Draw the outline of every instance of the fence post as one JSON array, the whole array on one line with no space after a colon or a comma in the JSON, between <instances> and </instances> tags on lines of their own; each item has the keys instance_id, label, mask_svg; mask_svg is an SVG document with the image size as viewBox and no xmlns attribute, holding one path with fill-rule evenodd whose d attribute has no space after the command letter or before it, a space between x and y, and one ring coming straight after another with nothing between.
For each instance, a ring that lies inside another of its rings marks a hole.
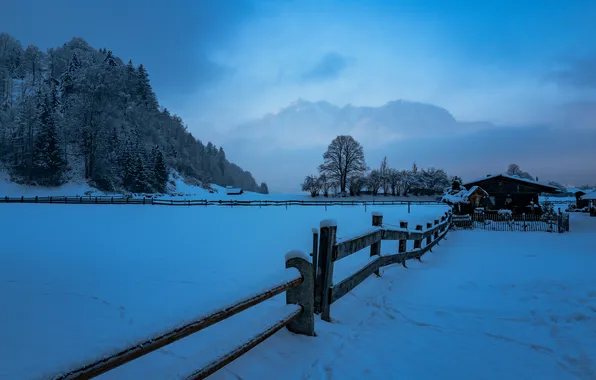
<instances>
[{"instance_id":1,"label":"fence post","mask_svg":"<svg viewBox=\"0 0 596 380\"><path fill-rule=\"evenodd\" d=\"M35 199L35 203L38 203L38 196L36 196Z\"/></svg>"},{"instance_id":2,"label":"fence post","mask_svg":"<svg viewBox=\"0 0 596 380\"><path fill-rule=\"evenodd\" d=\"M318 259L319 255L318 254L319 234L318 230L315 228L312 229L313 237L313 250L312 254L313 274L313 282L314 280L313 289L313 297L316 297L316 282L315 280L317 276L318 263Z\"/></svg>"},{"instance_id":3,"label":"fence post","mask_svg":"<svg viewBox=\"0 0 596 380\"><path fill-rule=\"evenodd\" d=\"M411 203L412 202L408 201L408 213L411 213Z\"/></svg>"},{"instance_id":4,"label":"fence post","mask_svg":"<svg viewBox=\"0 0 596 380\"><path fill-rule=\"evenodd\" d=\"M439 226L439 221L440 220L436 219L434 221L434 227L436 227L435 231L434 232L434 238L435 240L438 239L439 235L439 231L438 224Z\"/></svg>"},{"instance_id":5,"label":"fence post","mask_svg":"<svg viewBox=\"0 0 596 380\"><path fill-rule=\"evenodd\" d=\"M372 226L379 227L383 226L382 225L383 219L383 214L379 212L373 212L372 215ZM373 243L370 247L370 257L376 256L380 256L381 242L379 241L380 242ZM375 274L376 275L380 277L380 269L379 269L374 272Z\"/></svg>"},{"instance_id":6,"label":"fence post","mask_svg":"<svg viewBox=\"0 0 596 380\"><path fill-rule=\"evenodd\" d=\"M422 241L422 239L416 239L418 240L414 240L414 250L419 249L421 249ZM416 225L416 226L415 230L418 232L422 232L423 228L423 226L421 225ZM418 254L416 258L420 261L421 261L420 256Z\"/></svg>"},{"instance_id":7,"label":"fence post","mask_svg":"<svg viewBox=\"0 0 596 380\"><path fill-rule=\"evenodd\" d=\"M331 219L325 219L320 224L320 234L319 253L316 283L315 312L321 313L322 320L330 322L330 296L329 292L332 285L333 273L333 248L336 242L337 222Z\"/></svg>"},{"instance_id":8,"label":"fence post","mask_svg":"<svg viewBox=\"0 0 596 380\"><path fill-rule=\"evenodd\" d=\"M286 254L286 268L295 268L299 270L303 280L301 284L286 291L286 304L296 304L302 306L302 313L287 326L287 329L293 333L311 336L315 336L314 325L314 289L313 264L310 263L307 256L302 251L292 251Z\"/></svg>"},{"instance_id":9,"label":"fence post","mask_svg":"<svg viewBox=\"0 0 596 380\"><path fill-rule=\"evenodd\" d=\"M522 215L523 227L525 233L527 231L526 216L524 212Z\"/></svg>"},{"instance_id":10,"label":"fence post","mask_svg":"<svg viewBox=\"0 0 596 380\"><path fill-rule=\"evenodd\" d=\"M399 240L398 247L398 253L405 253L406 251L406 244L407 240L401 239L403 240ZM400 228L408 229L408 222L406 221L400 221ZM407 269L405 257L402 261L402 266Z\"/></svg>"},{"instance_id":11,"label":"fence post","mask_svg":"<svg viewBox=\"0 0 596 380\"><path fill-rule=\"evenodd\" d=\"M430 233L426 238L426 245L430 245L432 242L432 235L434 234ZM428 222L427 221L426 226L427 231L431 229L432 227L432 223Z\"/></svg>"}]
</instances>

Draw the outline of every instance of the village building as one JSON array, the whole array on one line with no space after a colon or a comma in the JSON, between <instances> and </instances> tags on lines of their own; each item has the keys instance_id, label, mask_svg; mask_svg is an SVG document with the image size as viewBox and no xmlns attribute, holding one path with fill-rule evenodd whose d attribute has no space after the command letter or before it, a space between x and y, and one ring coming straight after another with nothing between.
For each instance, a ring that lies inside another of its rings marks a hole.
<instances>
[{"instance_id":1,"label":"village building","mask_svg":"<svg viewBox=\"0 0 596 380\"><path fill-rule=\"evenodd\" d=\"M244 192L242 188L237 188L230 186L226 186L226 194L229 195L239 195L244 194Z\"/></svg>"},{"instance_id":2,"label":"village building","mask_svg":"<svg viewBox=\"0 0 596 380\"><path fill-rule=\"evenodd\" d=\"M581 202L582 205L581 208L587 207L589 209L591 217L592 216L596 216L596 191L595 191L588 193L581 196L581 197L578 201L578 206Z\"/></svg>"},{"instance_id":3,"label":"village building","mask_svg":"<svg viewBox=\"0 0 596 380\"><path fill-rule=\"evenodd\" d=\"M442 197L442 202L452 205L456 214L469 214L474 212L478 208L483 206L483 200L490 195L485 190L478 186L472 186L469 190L464 188L459 190L454 186L449 192Z\"/></svg>"},{"instance_id":4,"label":"village building","mask_svg":"<svg viewBox=\"0 0 596 380\"><path fill-rule=\"evenodd\" d=\"M558 194L559 190L554 186L549 185L536 181L511 175L503 174L498 174L494 175L489 175L463 184L468 190L478 186L485 190L488 194L486 207L495 210L510 209L514 214L531 213L540 210L539 204L539 198L540 194Z\"/></svg>"}]
</instances>

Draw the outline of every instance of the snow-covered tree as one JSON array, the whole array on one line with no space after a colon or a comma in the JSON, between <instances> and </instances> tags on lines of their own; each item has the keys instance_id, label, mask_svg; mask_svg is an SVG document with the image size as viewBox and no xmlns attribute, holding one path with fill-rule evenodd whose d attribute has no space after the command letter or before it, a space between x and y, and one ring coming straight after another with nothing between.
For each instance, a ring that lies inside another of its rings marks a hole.
<instances>
[{"instance_id":1,"label":"snow-covered tree","mask_svg":"<svg viewBox=\"0 0 596 380\"><path fill-rule=\"evenodd\" d=\"M314 197L318 196L321 190L321 184L320 180L316 176L310 175L308 176L307 176L302 184L302 191L308 192L310 193L312 197Z\"/></svg>"},{"instance_id":2,"label":"snow-covered tree","mask_svg":"<svg viewBox=\"0 0 596 380\"><path fill-rule=\"evenodd\" d=\"M157 192L164 193L166 190L168 179L169 178L168 171L162 151L156 147L153 154L154 158L153 179L154 187Z\"/></svg>"},{"instance_id":3,"label":"snow-covered tree","mask_svg":"<svg viewBox=\"0 0 596 380\"><path fill-rule=\"evenodd\" d=\"M378 195L379 189L381 188L383 181L383 179L379 170L375 169L371 171L366 180L366 186L368 189L372 194L374 196Z\"/></svg>"}]
</instances>

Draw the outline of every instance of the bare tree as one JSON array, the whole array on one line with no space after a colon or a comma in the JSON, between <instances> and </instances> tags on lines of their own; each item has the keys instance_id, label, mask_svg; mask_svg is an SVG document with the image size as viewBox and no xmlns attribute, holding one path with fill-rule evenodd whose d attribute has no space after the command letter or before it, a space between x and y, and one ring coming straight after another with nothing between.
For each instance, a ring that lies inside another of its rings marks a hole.
<instances>
[{"instance_id":1,"label":"bare tree","mask_svg":"<svg viewBox=\"0 0 596 380\"><path fill-rule=\"evenodd\" d=\"M347 181L349 176L358 174L362 175L366 172L367 168L365 161L363 149L360 143L355 140L352 136L347 136L343 135L335 138L331 143L323 156L325 162L319 168L320 174L325 174L327 178L338 183L340 192L345 192L347 187Z\"/></svg>"},{"instance_id":2,"label":"bare tree","mask_svg":"<svg viewBox=\"0 0 596 380\"><path fill-rule=\"evenodd\" d=\"M314 197L318 196L322 186L320 179L315 176L311 175L310 175L305 178L305 180L302 185L302 191L306 191L310 193L312 197Z\"/></svg>"},{"instance_id":3,"label":"bare tree","mask_svg":"<svg viewBox=\"0 0 596 380\"><path fill-rule=\"evenodd\" d=\"M368 189L371 193L374 196L378 195L379 190L382 184L382 178L379 170L376 169L371 171L367 178L367 185Z\"/></svg>"},{"instance_id":4,"label":"bare tree","mask_svg":"<svg viewBox=\"0 0 596 380\"><path fill-rule=\"evenodd\" d=\"M348 178L348 182L350 194L352 196L359 196L361 193L362 189L366 184L366 178L360 175L353 175Z\"/></svg>"},{"instance_id":5,"label":"bare tree","mask_svg":"<svg viewBox=\"0 0 596 380\"><path fill-rule=\"evenodd\" d=\"M389 194L390 190L390 168L388 168L387 157L385 156L382 161L380 167L379 171L381 179L381 186L383 189L384 195L386 196Z\"/></svg>"},{"instance_id":6,"label":"bare tree","mask_svg":"<svg viewBox=\"0 0 596 380\"><path fill-rule=\"evenodd\" d=\"M391 187L391 191L393 196L399 196L400 194L400 183L402 179L402 172L398 170L394 169L389 169L388 178L389 176L389 183Z\"/></svg>"}]
</instances>

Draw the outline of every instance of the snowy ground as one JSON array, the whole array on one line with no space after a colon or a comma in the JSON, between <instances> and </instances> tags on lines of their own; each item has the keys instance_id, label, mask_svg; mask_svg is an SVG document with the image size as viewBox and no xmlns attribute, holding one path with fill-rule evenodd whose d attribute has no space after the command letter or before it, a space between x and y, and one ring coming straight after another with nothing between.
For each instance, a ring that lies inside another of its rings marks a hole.
<instances>
[{"instance_id":1,"label":"snowy ground","mask_svg":"<svg viewBox=\"0 0 596 380\"><path fill-rule=\"evenodd\" d=\"M333 217L339 221L338 236L345 237L370 227L371 211L383 210L385 224L407 219L412 224L427 221L446 210L441 206L413 206L411 215L401 206L369 208L356 207L320 208L165 208L134 206L71 206L7 204L1 206L0 230L4 235L0 261L0 379L35 379L105 353L236 299L282 273L284 253L295 248L310 252L311 230L321 219ZM384 269L382 279L372 277L331 307L332 325L316 319L316 338L295 335L283 330L215 375L213 379L359 379L363 378L478 379L595 379L596 373L596 280L592 271L596 264L596 219L583 214L572 214L570 234L467 231L450 232L447 240L423 258L423 263L412 262L407 270L397 266ZM100 379L174 379L201 367L277 317L285 299L281 295L235 317L106 374ZM361 252L337 263L335 283L368 261L368 252ZM396 252L394 242L382 242L382 252Z\"/></svg>"},{"instance_id":2,"label":"snowy ground","mask_svg":"<svg viewBox=\"0 0 596 380\"><path fill-rule=\"evenodd\" d=\"M406 197L402 196L377 196L375 197L367 195L356 197L343 198L323 197L312 198L308 193L292 194L263 194L252 192L246 192L240 195L227 195L225 187L215 185L211 185L215 192L211 194L209 191L198 186L187 184L180 178L175 179L171 177L176 186L170 188L170 194L159 195L159 199L180 199L184 200L191 199L224 200L314 200L322 201L343 200L363 200L367 201L378 200L426 201L435 201L440 200L440 196L410 196ZM115 195L120 196L123 194L111 193L106 193L93 188L86 183L81 181L77 182L71 182L55 188L50 188L26 186L20 185L10 181L9 177L6 173L0 172L0 197L10 196L8 197L63 196L81 196L90 195L94 196L109 195Z\"/></svg>"},{"instance_id":3,"label":"snowy ground","mask_svg":"<svg viewBox=\"0 0 596 380\"><path fill-rule=\"evenodd\" d=\"M312 230L324 218L335 218L339 221L338 237L345 237L371 227L371 211L384 211L386 223L397 223L404 218L414 224L428 221L446 212L446 206L413 206L411 215L404 206L364 207L306 208L225 208L193 207L171 208L120 205L105 207L90 205L68 205L2 204L0 226L3 236L0 254L0 363L0 379L27 379L53 373L135 342L153 332L158 332L250 293L252 289L283 273L285 253L293 249L311 252ZM214 345L236 342L239 333L229 340L225 329L258 323L268 312L273 312L285 302L282 295L219 326L201 333L204 341L192 350L208 349L212 360ZM130 375L115 371L104 378L163 378L179 372L176 354L167 347L148 360L150 364L125 366L122 371L131 371ZM362 252L342 261L336 268L336 281L346 277L368 261L368 252ZM191 369L200 365L194 357Z\"/></svg>"}]
</instances>

